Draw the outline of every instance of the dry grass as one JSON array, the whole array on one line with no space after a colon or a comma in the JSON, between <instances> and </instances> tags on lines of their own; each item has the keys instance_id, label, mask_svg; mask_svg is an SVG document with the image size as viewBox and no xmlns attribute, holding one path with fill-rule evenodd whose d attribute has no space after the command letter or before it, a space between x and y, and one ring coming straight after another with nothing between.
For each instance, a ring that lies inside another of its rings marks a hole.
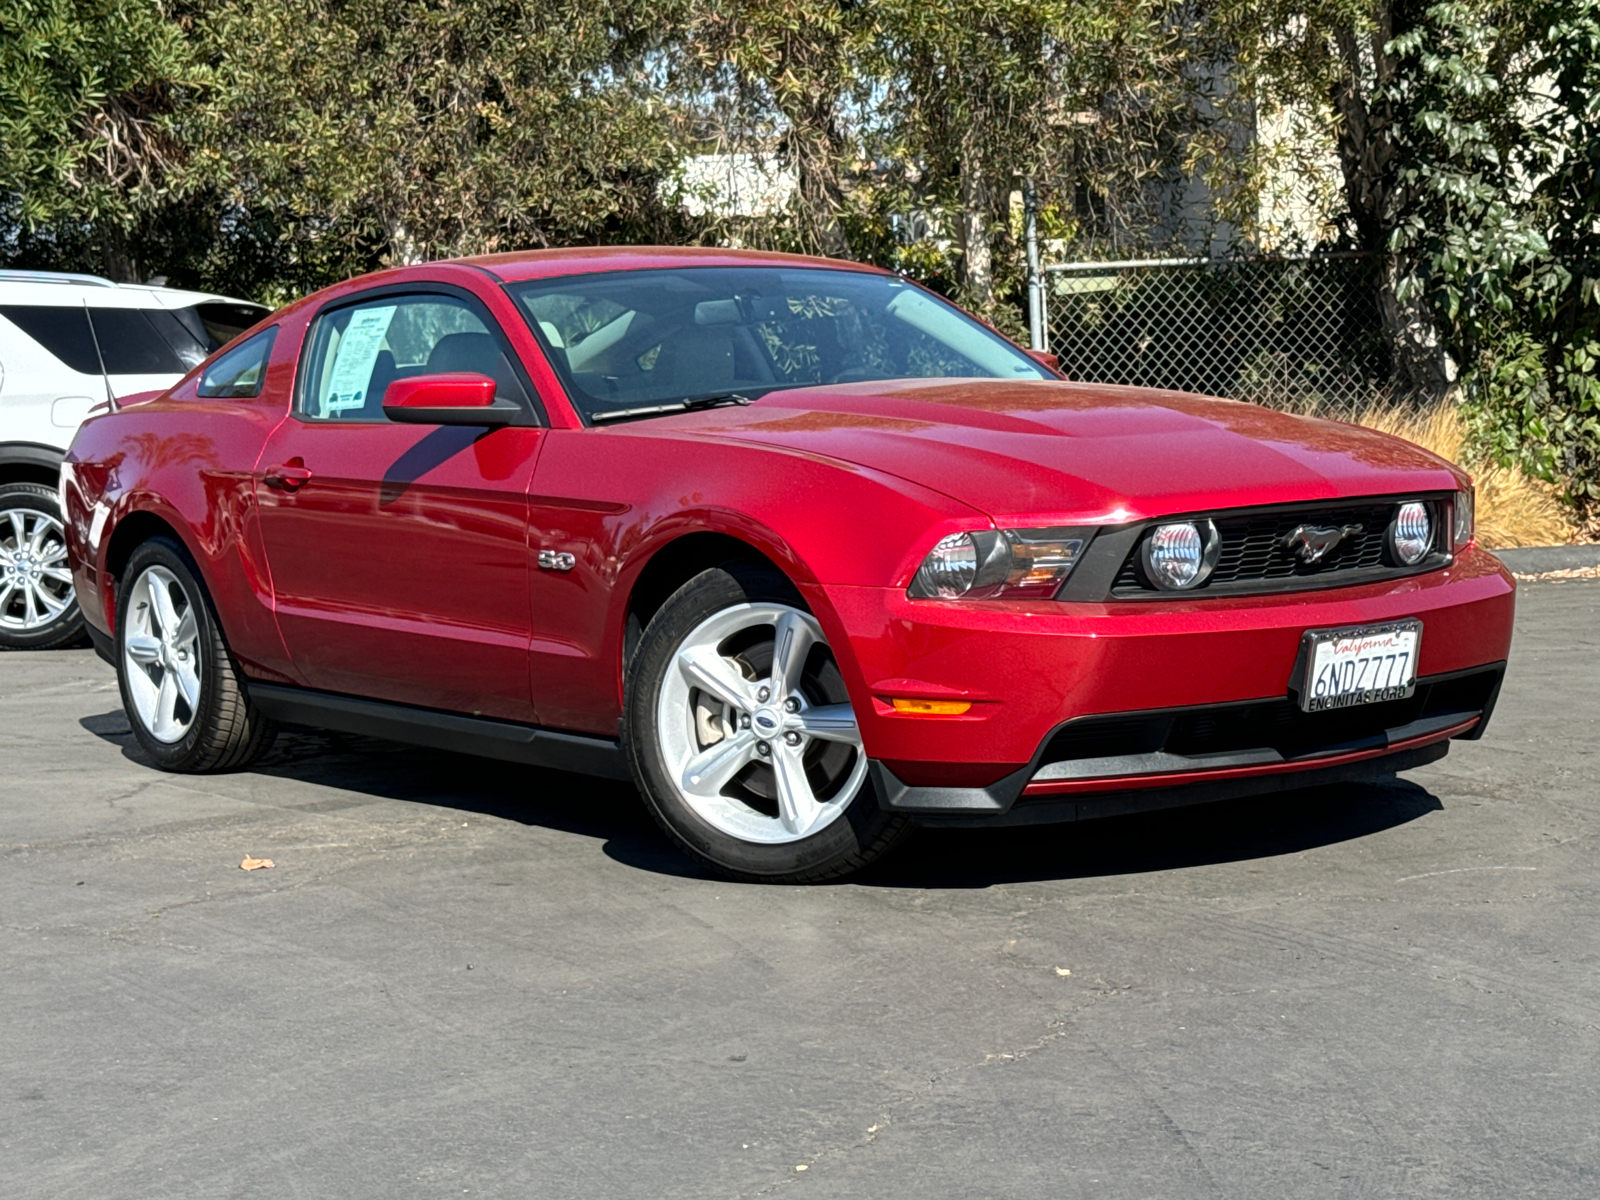
<instances>
[{"instance_id":1,"label":"dry grass","mask_svg":"<svg viewBox=\"0 0 1600 1200\"><path fill-rule=\"evenodd\" d=\"M1517 470L1491 465L1471 469L1476 485L1476 518L1479 541L1489 549L1566 544L1578 540L1579 532L1569 512L1552 487ZM1429 410L1417 411L1404 408L1371 408L1357 419L1359 424L1406 439L1454 462L1461 462L1466 430L1457 405L1449 400Z\"/></svg>"}]
</instances>

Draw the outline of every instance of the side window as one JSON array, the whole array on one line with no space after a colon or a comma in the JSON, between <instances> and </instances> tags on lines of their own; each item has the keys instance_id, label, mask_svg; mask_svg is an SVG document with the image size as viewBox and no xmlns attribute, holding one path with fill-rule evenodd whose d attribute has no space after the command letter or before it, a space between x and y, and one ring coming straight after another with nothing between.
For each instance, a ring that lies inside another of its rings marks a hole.
<instances>
[{"instance_id":1,"label":"side window","mask_svg":"<svg viewBox=\"0 0 1600 1200\"><path fill-rule=\"evenodd\" d=\"M389 383L408 376L470 371L496 380L496 396L526 403L527 395L509 360L507 348L469 303L449 295L389 295L319 315L310 339L297 406L300 416L311 420L386 421L382 406Z\"/></svg>"},{"instance_id":2,"label":"side window","mask_svg":"<svg viewBox=\"0 0 1600 1200\"><path fill-rule=\"evenodd\" d=\"M72 371L82 374L100 376L101 369L86 311L82 306L34 306L10 305L0 307L0 314Z\"/></svg>"},{"instance_id":3,"label":"side window","mask_svg":"<svg viewBox=\"0 0 1600 1200\"><path fill-rule=\"evenodd\" d=\"M174 315L192 328L198 325L200 334L212 350L222 347L269 315L269 310L259 305L218 301L210 301L190 308L175 310Z\"/></svg>"},{"instance_id":4,"label":"side window","mask_svg":"<svg viewBox=\"0 0 1600 1200\"><path fill-rule=\"evenodd\" d=\"M198 388L198 396L208 398L251 398L259 395L264 381L265 371L276 332L276 328L265 331L219 357L203 372Z\"/></svg>"},{"instance_id":5,"label":"side window","mask_svg":"<svg viewBox=\"0 0 1600 1200\"><path fill-rule=\"evenodd\" d=\"M199 360L183 361L142 310L134 309L94 308L89 312L108 375L181 375Z\"/></svg>"},{"instance_id":6,"label":"side window","mask_svg":"<svg viewBox=\"0 0 1600 1200\"><path fill-rule=\"evenodd\" d=\"M158 331L187 370L204 361L213 350L220 349L225 342L213 343L204 338L197 338L190 327L171 312L164 310L145 310L145 315L153 327Z\"/></svg>"}]
</instances>

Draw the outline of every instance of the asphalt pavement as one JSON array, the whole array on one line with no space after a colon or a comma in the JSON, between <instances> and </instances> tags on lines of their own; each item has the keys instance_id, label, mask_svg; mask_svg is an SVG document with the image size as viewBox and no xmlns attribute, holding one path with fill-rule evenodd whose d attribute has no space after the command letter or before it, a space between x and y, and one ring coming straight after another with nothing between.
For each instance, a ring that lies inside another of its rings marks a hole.
<instances>
[{"instance_id":1,"label":"asphalt pavement","mask_svg":"<svg viewBox=\"0 0 1600 1200\"><path fill-rule=\"evenodd\" d=\"M356 738L296 734L252 773L192 779L153 771L131 741L110 670L87 652L0 655L0 1192L21 1199L214 1197L873 1198L1593 1197L1600 1194L1600 620L1600 581L1524 585L1512 667L1490 735L1392 784L1322 789L1047 830L926 832L860 882L805 889L735 885L698 875L655 831L626 787ZM245 855L273 858L272 869L240 871Z\"/></svg>"}]
</instances>

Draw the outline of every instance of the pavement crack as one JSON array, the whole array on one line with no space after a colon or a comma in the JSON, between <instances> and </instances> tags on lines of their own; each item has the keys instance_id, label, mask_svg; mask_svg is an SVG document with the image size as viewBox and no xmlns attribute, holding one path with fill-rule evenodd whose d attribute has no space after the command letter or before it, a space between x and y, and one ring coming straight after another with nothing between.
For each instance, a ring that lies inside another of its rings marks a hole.
<instances>
[{"instance_id":1,"label":"pavement crack","mask_svg":"<svg viewBox=\"0 0 1600 1200\"><path fill-rule=\"evenodd\" d=\"M889 1128L892 1123L892 1117L885 1114L880 1116L874 1124L870 1125L862 1136L853 1142L819 1151L801 1163L794 1165L787 1174L748 1196L750 1200L773 1194L784 1188L797 1182L817 1164L833 1158L837 1158L872 1145L876 1142L880 1134ZM746 1200L743 1193L738 1200Z\"/></svg>"}]
</instances>

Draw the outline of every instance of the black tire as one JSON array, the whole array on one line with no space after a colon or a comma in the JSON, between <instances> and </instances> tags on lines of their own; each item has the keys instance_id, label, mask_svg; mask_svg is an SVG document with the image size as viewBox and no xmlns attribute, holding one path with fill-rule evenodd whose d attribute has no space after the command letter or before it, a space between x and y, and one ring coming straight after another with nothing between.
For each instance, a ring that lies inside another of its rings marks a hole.
<instances>
[{"instance_id":1,"label":"black tire","mask_svg":"<svg viewBox=\"0 0 1600 1200\"><path fill-rule=\"evenodd\" d=\"M63 585L46 580L44 586L54 589L64 588L65 609L46 623L29 628L19 628L26 618L25 597L20 587L12 590L0 612L0 650L51 650L77 644L85 639L84 624L76 597L69 582ZM17 536L9 514L14 513L31 525L32 519L22 514L44 514L54 521L56 528L65 528L58 495L49 487L34 483L15 483L0 487L0 546L9 551L16 549L9 545ZM53 566L65 564L65 535L51 538L45 553ZM6 591L6 583L13 578L9 568L0 567L0 592Z\"/></svg>"},{"instance_id":2,"label":"black tire","mask_svg":"<svg viewBox=\"0 0 1600 1200\"><path fill-rule=\"evenodd\" d=\"M166 538L154 538L139 545L131 555L119 585L116 619L116 662L121 695L131 728L143 749L161 769L177 773L213 773L245 769L272 747L277 727L250 702L243 675L226 645L211 599L187 551L179 544ZM131 620L135 619L139 606L134 586L151 568L160 568L171 575L183 592L182 613L192 612L197 626L195 640L200 656L198 701L189 712L188 731L176 740L162 740L146 725L131 691L130 671L143 669L131 663L127 648Z\"/></svg>"},{"instance_id":3,"label":"black tire","mask_svg":"<svg viewBox=\"0 0 1600 1200\"><path fill-rule=\"evenodd\" d=\"M691 807L672 780L657 729L660 691L680 646L707 619L730 608L748 603L775 603L810 612L789 579L769 568L734 563L704 571L675 592L652 618L629 665L626 678L624 750L649 811L673 841L694 858L727 877L752 882L813 883L841 878L856 872L897 845L910 830L910 820L883 807L869 772L843 812L815 833L795 841L773 844L744 840L714 826ZM818 698L820 703L848 701L834 666L829 676L834 694Z\"/></svg>"}]
</instances>

